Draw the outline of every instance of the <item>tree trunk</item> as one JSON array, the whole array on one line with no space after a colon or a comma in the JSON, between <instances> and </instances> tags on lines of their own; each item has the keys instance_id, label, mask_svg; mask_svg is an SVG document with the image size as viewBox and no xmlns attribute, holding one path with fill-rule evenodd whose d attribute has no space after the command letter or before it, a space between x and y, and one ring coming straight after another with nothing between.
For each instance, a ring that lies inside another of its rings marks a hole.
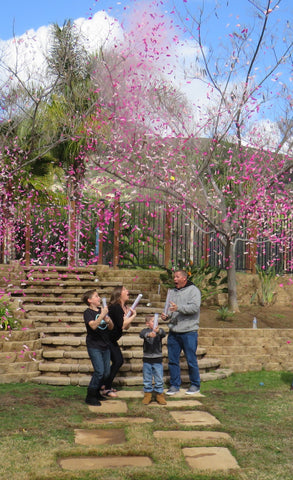
<instances>
[{"instance_id":1,"label":"tree trunk","mask_svg":"<svg viewBox=\"0 0 293 480\"><path fill-rule=\"evenodd\" d=\"M28 196L26 202L26 213L25 234L25 265L28 266L30 265L30 261L31 257L30 258L31 240L31 200Z\"/></svg>"},{"instance_id":2,"label":"tree trunk","mask_svg":"<svg viewBox=\"0 0 293 480\"><path fill-rule=\"evenodd\" d=\"M239 312L237 297L236 271L235 258L235 245L233 241L227 239L227 243L225 248L226 262L227 277L228 287L228 306L229 310L235 312Z\"/></svg>"},{"instance_id":3,"label":"tree trunk","mask_svg":"<svg viewBox=\"0 0 293 480\"><path fill-rule=\"evenodd\" d=\"M69 200L68 231L68 266L73 267L75 266L75 252L76 230L76 205L75 200Z\"/></svg>"},{"instance_id":4,"label":"tree trunk","mask_svg":"<svg viewBox=\"0 0 293 480\"><path fill-rule=\"evenodd\" d=\"M114 205L114 242L113 267L117 268L119 264L119 245L120 225L120 196L116 194Z\"/></svg>"},{"instance_id":5,"label":"tree trunk","mask_svg":"<svg viewBox=\"0 0 293 480\"><path fill-rule=\"evenodd\" d=\"M12 189L10 184L7 189L2 196L2 205L0 233L1 235L1 260L4 264L8 264L15 259L15 220L16 210L14 205L12 201Z\"/></svg>"}]
</instances>

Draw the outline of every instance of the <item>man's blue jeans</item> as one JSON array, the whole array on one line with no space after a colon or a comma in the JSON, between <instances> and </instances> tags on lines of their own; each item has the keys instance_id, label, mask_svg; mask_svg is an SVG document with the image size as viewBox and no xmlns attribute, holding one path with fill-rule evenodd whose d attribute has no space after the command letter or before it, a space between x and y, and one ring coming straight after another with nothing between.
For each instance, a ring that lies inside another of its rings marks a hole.
<instances>
[{"instance_id":1,"label":"man's blue jeans","mask_svg":"<svg viewBox=\"0 0 293 480\"><path fill-rule=\"evenodd\" d=\"M179 333L169 332L167 343L168 351L168 362L170 377L170 385L179 389L181 384L180 361L180 354L182 350L184 351L188 366L189 376L191 385L198 387L200 387L200 377L196 353L198 340L198 331L193 331L195 332Z\"/></svg>"},{"instance_id":2,"label":"man's blue jeans","mask_svg":"<svg viewBox=\"0 0 293 480\"><path fill-rule=\"evenodd\" d=\"M143 362L143 378L144 392L152 392L153 390L158 393L163 393L164 389L163 380L163 367L162 363L153 363ZM154 388L153 385L153 378L154 380Z\"/></svg>"},{"instance_id":3,"label":"man's blue jeans","mask_svg":"<svg viewBox=\"0 0 293 480\"><path fill-rule=\"evenodd\" d=\"M110 373L110 349L105 350L101 350L93 348L88 348L88 353L92 363L94 370L91 380L89 384L89 388L98 389L102 386L102 382L106 380Z\"/></svg>"}]
</instances>

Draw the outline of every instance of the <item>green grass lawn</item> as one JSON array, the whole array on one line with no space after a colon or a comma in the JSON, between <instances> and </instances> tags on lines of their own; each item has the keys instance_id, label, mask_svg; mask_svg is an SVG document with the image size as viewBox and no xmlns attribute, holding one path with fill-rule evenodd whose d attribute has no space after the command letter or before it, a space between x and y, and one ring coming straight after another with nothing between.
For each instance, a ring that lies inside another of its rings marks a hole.
<instances>
[{"instance_id":1,"label":"green grass lawn","mask_svg":"<svg viewBox=\"0 0 293 480\"><path fill-rule=\"evenodd\" d=\"M0 385L0 437L1 451L0 474L1 480L98 480L200 480L293 480L293 442L292 438L293 416L293 391L289 391L293 375L283 372L252 372L244 374L235 374L225 380L202 383L201 391L205 396L200 399L202 406L196 408L207 411L217 417L221 425L209 429L227 432L233 439L233 444L218 443L229 448L241 467L239 471L230 474L216 473L209 475L192 472L186 463L179 447L197 445L195 441L179 444L171 440L159 440L154 438L152 434L154 430L184 429L189 430L193 427L180 426L172 419L167 408L150 408L143 406L140 399L128 399L128 416L144 416L155 419L153 423L143 424L129 424L125 428L127 442L119 445L83 446L74 444L74 428L99 428L85 423L96 417L96 413L90 412L84 401L86 389L79 387L57 387L29 384L8 384ZM62 471L58 463L59 458L84 455L114 455L147 455L153 459L153 466L147 469L107 469L97 472L78 472ZM101 428L118 428L108 424Z\"/></svg>"}]
</instances>

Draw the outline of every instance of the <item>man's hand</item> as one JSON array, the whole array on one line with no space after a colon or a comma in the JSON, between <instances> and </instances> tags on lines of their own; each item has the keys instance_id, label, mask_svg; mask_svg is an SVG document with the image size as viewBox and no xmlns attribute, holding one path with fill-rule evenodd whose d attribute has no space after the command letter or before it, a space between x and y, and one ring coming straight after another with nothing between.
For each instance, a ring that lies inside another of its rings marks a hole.
<instances>
[{"instance_id":1,"label":"man's hand","mask_svg":"<svg viewBox=\"0 0 293 480\"><path fill-rule=\"evenodd\" d=\"M177 311L177 307L178 308L176 304L174 302L170 302L170 306L169 308L171 312L173 312Z\"/></svg>"}]
</instances>

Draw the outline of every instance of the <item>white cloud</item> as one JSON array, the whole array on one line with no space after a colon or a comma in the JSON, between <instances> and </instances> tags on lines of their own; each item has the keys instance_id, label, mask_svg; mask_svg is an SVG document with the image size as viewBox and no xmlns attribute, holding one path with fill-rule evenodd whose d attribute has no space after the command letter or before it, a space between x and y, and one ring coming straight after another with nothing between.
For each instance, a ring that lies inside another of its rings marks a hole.
<instances>
[{"instance_id":1,"label":"white cloud","mask_svg":"<svg viewBox=\"0 0 293 480\"><path fill-rule=\"evenodd\" d=\"M171 82L183 92L193 108L194 122L199 126L206 123L210 114L209 110L217 100L215 92L211 99L208 95L209 88L204 82L200 80L201 54L195 41L189 40L168 44L170 48L170 57L165 58L165 64L162 69L167 80ZM46 57L50 48L50 27L43 26L36 30L29 30L21 36L6 41L0 40L0 83L5 85L10 76L9 68L12 72L17 72L22 81L46 82ZM99 11L91 19L79 18L74 21L78 34L82 37L86 50L95 54L101 46L106 47L122 43L123 31L118 21L103 11ZM265 122L261 124L256 123L249 133L250 140L254 142L256 137L262 138L265 144L276 144L279 140L279 133L276 129L276 125L272 122Z\"/></svg>"},{"instance_id":2,"label":"white cloud","mask_svg":"<svg viewBox=\"0 0 293 480\"><path fill-rule=\"evenodd\" d=\"M0 67L0 77L3 83L10 77L9 70L18 74L22 81L42 81L45 77L46 56L50 48L50 27L42 26L36 31L32 29L20 36L4 41L0 40L0 56L1 60ZM100 11L95 14L92 19L79 18L73 22L82 38L87 51L92 52L96 52L102 45L107 46L112 44L122 37L122 31L120 26L116 20L110 17L107 13Z\"/></svg>"}]
</instances>

